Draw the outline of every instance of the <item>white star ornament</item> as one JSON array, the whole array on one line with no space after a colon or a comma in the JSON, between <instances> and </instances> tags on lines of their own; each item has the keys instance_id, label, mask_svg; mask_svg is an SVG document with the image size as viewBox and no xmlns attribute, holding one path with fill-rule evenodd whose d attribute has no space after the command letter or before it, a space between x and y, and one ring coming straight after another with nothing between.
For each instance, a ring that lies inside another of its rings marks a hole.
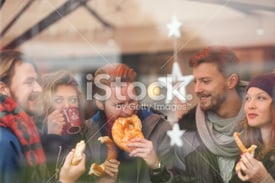
<instances>
[{"instance_id":1,"label":"white star ornament","mask_svg":"<svg viewBox=\"0 0 275 183\"><path fill-rule=\"evenodd\" d=\"M173 126L172 130L167 131L167 134L170 138L171 139L170 144L171 146L176 145L181 147L183 145L182 143L181 136L183 135L184 131L179 129L179 127L178 123L175 123Z\"/></svg>"},{"instance_id":2,"label":"white star ornament","mask_svg":"<svg viewBox=\"0 0 275 183\"><path fill-rule=\"evenodd\" d=\"M169 31L168 36L170 37L175 36L173 37L179 38L181 36L181 32L180 29L182 25L179 21L178 21L176 16L173 16L172 18L172 22L168 24L167 25Z\"/></svg>"}]
</instances>

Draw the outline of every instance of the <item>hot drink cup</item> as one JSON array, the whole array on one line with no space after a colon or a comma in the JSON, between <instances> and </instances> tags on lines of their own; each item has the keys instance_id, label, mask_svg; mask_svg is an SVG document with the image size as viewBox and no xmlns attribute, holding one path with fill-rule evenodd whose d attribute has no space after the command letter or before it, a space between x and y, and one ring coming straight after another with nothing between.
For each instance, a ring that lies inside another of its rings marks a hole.
<instances>
[{"instance_id":1,"label":"hot drink cup","mask_svg":"<svg viewBox=\"0 0 275 183\"><path fill-rule=\"evenodd\" d=\"M64 131L65 134L75 134L79 133L81 129L81 125L79 111L78 107L69 107L67 108L63 108L62 112L63 112L65 122Z\"/></svg>"}]
</instances>

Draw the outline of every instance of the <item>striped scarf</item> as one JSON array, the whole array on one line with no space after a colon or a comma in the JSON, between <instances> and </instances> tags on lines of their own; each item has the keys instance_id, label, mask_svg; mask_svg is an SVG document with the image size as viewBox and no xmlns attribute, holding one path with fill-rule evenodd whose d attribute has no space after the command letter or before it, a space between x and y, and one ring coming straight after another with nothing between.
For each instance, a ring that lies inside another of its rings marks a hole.
<instances>
[{"instance_id":1,"label":"striped scarf","mask_svg":"<svg viewBox=\"0 0 275 183\"><path fill-rule=\"evenodd\" d=\"M45 163L45 156L40 140L39 134L35 124L31 117L26 114L17 104L12 98L0 94L0 126L10 129L15 135L18 139L21 145L24 154L27 161L28 165L32 167Z\"/></svg>"}]
</instances>

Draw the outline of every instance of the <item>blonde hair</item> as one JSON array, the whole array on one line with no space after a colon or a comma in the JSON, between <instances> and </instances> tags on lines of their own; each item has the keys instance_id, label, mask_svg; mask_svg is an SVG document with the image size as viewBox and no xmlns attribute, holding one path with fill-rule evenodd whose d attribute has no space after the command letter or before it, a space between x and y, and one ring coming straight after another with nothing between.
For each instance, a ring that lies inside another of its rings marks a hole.
<instances>
[{"instance_id":1,"label":"blonde hair","mask_svg":"<svg viewBox=\"0 0 275 183\"><path fill-rule=\"evenodd\" d=\"M85 107L84 97L79 88L79 86L77 82L71 72L65 70L61 70L56 72L46 74L42 76L41 84L42 90L38 103L38 110L40 115L48 116L50 113L54 111L52 100L54 94L59 86L64 85L73 87L77 93L79 109L81 121L85 120L84 119L84 105ZM45 123L45 121L42 122ZM45 125L44 123L43 126Z\"/></svg>"}]
</instances>

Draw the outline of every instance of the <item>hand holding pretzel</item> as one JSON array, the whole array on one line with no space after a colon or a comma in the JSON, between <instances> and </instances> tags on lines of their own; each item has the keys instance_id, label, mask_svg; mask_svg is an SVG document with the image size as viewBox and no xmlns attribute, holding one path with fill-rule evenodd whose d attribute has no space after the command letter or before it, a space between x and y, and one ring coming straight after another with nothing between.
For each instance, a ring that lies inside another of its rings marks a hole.
<instances>
[{"instance_id":1,"label":"hand holding pretzel","mask_svg":"<svg viewBox=\"0 0 275 183\"><path fill-rule=\"evenodd\" d=\"M112 133L113 139L116 145L121 149L127 152L131 152L133 150L133 146L131 149L128 145L129 142L133 139L138 138L142 139L145 137L144 136L141 130L142 130L142 125L140 120L136 114L133 115L129 117L121 117L116 120L115 121L112 127Z\"/></svg>"},{"instance_id":2,"label":"hand holding pretzel","mask_svg":"<svg viewBox=\"0 0 275 183\"><path fill-rule=\"evenodd\" d=\"M239 164L241 171L238 171L237 173L239 178L243 181L248 181L252 183L258 183L265 179L265 178L269 176L267 171L262 162L255 159L250 153L247 152L242 155L241 160L239 163Z\"/></svg>"},{"instance_id":3,"label":"hand holding pretzel","mask_svg":"<svg viewBox=\"0 0 275 183\"><path fill-rule=\"evenodd\" d=\"M245 147L242 142L240 138L239 139L240 134L237 132L236 131L233 135L236 143L240 149L242 153L249 153L253 158L255 151L255 150L257 147L257 146L253 144L254 145L252 145L248 148ZM239 161L236 165L235 170L238 172L240 172L241 168L240 163Z\"/></svg>"},{"instance_id":4,"label":"hand holding pretzel","mask_svg":"<svg viewBox=\"0 0 275 183\"><path fill-rule=\"evenodd\" d=\"M66 157L65 161L60 171L59 178L60 181L66 183L72 182L76 182L76 181L85 171L85 165L86 157L84 153L82 154L82 158L78 164L74 165L72 165L72 163L73 157L75 153L75 149L73 149Z\"/></svg>"},{"instance_id":5,"label":"hand holding pretzel","mask_svg":"<svg viewBox=\"0 0 275 183\"><path fill-rule=\"evenodd\" d=\"M73 156L71 164L73 165L77 165L82 159L84 151L85 151L86 145L84 141L85 140L81 140L80 142L76 144L75 150Z\"/></svg>"},{"instance_id":6,"label":"hand holding pretzel","mask_svg":"<svg viewBox=\"0 0 275 183\"><path fill-rule=\"evenodd\" d=\"M101 176L105 175L105 173L112 177L116 177L116 176L118 172L119 161L116 160L117 156L116 148L112 140L107 136L102 136L104 137L99 137L98 141L99 140L102 144L103 142L107 147L107 154L106 161L100 165L93 163L91 166L88 174L90 175Z\"/></svg>"}]
</instances>

